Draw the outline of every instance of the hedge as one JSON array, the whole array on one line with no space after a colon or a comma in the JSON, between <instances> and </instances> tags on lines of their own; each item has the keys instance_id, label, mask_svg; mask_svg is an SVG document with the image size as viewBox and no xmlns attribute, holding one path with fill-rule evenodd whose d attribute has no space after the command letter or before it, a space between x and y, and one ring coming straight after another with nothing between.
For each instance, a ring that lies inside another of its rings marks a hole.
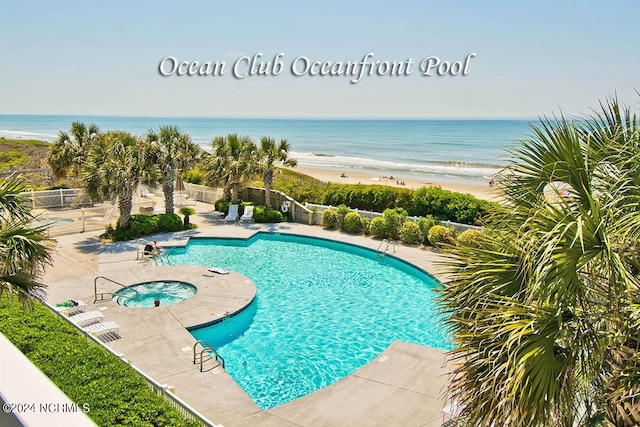
<instances>
[{"instance_id":1,"label":"hedge","mask_svg":"<svg viewBox=\"0 0 640 427\"><path fill-rule=\"evenodd\" d=\"M355 209L382 212L386 209L400 207L404 208L410 216L426 216L430 215L439 220L448 220L471 225L479 225L484 215L496 203L476 198L469 194L464 194L442 189L438 187L422 187L416 190L378 185L350 184L328 184L325 189L321 199L316 202L321 204L335 206L343 204Z\"/></svg>"},{"instance_id":2,"label":"hedge","mask_svg":"<svg viewBox=\"0 0 640 427\"><path fill-rule=\"evenodd\" d=\"M118 227L114 230L110 226L101 237L111 239L115 241L131 240L136 238L158 233L180 231L185 229L182 219L176 214L165 214L151 215L151 216L135 214L131 216L128 228L122 228Z\"/></svg>"},{"instance_id":3,"label":"hedge","mask_svg":"<svg viewBox=\"0 0 640 427\"><path fill-rule=\"evenodd\" d=\"M38 302L29 310L25 310L17 301L17 296L10 299L6 293L0 299L0 331L69 397L73 401L79 404L88 404L90 409L87 415L100 426L174 426L181 427L199 426L197 422L185 419L160 396L155 395L147 385L145 379L118 358L94 342L89 341L72 326Z\"/></svg>"}]
</instances>

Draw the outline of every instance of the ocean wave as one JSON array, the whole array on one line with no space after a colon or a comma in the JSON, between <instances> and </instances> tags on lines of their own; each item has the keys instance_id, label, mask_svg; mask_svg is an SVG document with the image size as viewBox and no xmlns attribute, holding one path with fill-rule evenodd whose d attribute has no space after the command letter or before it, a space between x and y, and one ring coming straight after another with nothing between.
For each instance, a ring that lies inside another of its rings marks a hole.
<instances>
[{"instance_id":1,"label":"ocean wave","mask_svg":"<svg viewBox=\"0 0 640 427\"><path fill-rule=\"evenodd\" d=\"M358 157L338 156L318 156L313 153L292 152L291 157L296 159L301 167L318 168L322 169L357 170L375 174L382 173L386 175L390 173L400 176L404 174L410 174L415 176L424 175L462 177L485 179L496 174L502 169L501 165L481 163L454 161L440 161L417 163L405 163L392 161L378 160Z\"/></svg>"},{"instance_id":2,"label":"ocean wave","mask_svg":"<svg viewBox=\"0 0 640 427\"><path fill-rule=\"evenodd\" d=\"M44 133L23 131L9 130L0 130L0 137L12 139L28 139L41 140L50 142L55 140L57 137L57 135L46 134Z\"/></svg>"}]
</instances>

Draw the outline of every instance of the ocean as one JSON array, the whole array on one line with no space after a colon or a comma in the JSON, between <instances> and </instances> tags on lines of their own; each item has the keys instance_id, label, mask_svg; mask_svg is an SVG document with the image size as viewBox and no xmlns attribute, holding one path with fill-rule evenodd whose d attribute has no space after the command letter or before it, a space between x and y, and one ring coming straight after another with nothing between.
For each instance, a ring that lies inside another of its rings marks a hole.
<instances>
[{"instance_id":1,"label":"ocean","mask_svg":"<svg viewBox=\"0 0 640 427\"><path fill-rule=\"evenodd\" d=\"M0 137L32 139L54 141L59 131L68 131L73 121L97 124L102 131L119 129L143 136L149 130L164 125L176 126L183 132L189 133L193 141L209 151L214 137L231 133L250 136L257 144L261 135L289 141L292 155L301 167L369 173L375 175L392 175L399 178L446 181L473 184L484 184L509 161L507 149L530 134L530 120L440 120L418 119L403 120L357 119L278 119L230 118L138 117L38 115L0 115Z\"/></svg>"}]
</instances>

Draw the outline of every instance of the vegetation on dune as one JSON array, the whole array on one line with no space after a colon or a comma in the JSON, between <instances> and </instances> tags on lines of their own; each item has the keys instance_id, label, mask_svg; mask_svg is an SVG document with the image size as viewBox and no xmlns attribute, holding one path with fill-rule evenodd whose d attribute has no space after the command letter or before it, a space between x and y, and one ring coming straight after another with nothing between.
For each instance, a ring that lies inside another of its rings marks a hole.
<instances>
[{"instance_id":1,"label":"vegetation on dune","mask_svg":"<svg viewBox=\"0 0 640 427\"><path fill-rule=\"evenodd\" d=\"M31 170L41 169L47 167L47 158L51 144L44 141L35 140L15 139L0 137L0 172L5 172ZM32 172L20 172L24 180L25 184L33 188L38 188L51 186L54 182L51 178L40 173Z\"/></svg>"},{"instance_id":2,"label":"vegetation on dune","mask_svg":"<svg viewBox=\"0 0 640 427\"><path fill-rule=\"evenodd\" d=\"M634 426L640 424L640 209L640 125L637 113L609 98L591 118L573 121L563 117L543 120L533 128L533 136L513 151L515 160L498 182L506 202L489 217L482 238L464 239L448 249L447 280L440 297L455 347L451 354L455 369L448 393L464 408L462 416L469 425L568 426Z\"/></svg>"}]
</instances>

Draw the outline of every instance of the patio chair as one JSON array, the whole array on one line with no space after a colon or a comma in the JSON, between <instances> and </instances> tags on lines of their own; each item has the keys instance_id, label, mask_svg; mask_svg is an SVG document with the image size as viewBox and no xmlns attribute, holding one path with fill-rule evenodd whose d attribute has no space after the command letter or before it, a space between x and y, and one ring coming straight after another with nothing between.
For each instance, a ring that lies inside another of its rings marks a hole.
<instances>
[{"instance_id":1,"label":"patio chair","mask_svg":"<svg viewBox=\"0 0 640 427\"><path fill-rule=\"evenodd\" d=\"M116 332L120 329L120 325L119 325L114 321L95 323L91 325L82 328L82 330L93 335L98 336L112 332Z\"/></svg>"},{"instance_id":2,"label":"patio chair","mask_svg":"<svg viewBox=\"0 0 640 427\"><path fill-rule=\"evenodd\" d=\"M230 204L229 207L228 214L225 218L225 222L228 222L233 221L233 222L237 221L239 215L238 212L238 205L236 204Z\"/></svg>"},{"instance_id":3,"label":"patio chair","mask_svg":"<svg viewBox=\"0 0 640 427\"><path fill-rule=\"evenodd\" d=\"M104 314L99 311L89 311L87 312L83 312L70 316L69 315L69 320L75 324L81 327L87 326L96 323L101 322L104 318Z\"/></svg>"},{"instance_id":4,"label":"patio chair","mask_svg":"<svg viewBox=\"0 0 640 427\"><path fill-rule=\"evenodd\" d=\"M253 216L254 206L252 205L247 205L249 206L245 206L244 213L240 218L241 223L242 222L246 221L249 222L253 222Z\"/></svg>"}]
</instances>

